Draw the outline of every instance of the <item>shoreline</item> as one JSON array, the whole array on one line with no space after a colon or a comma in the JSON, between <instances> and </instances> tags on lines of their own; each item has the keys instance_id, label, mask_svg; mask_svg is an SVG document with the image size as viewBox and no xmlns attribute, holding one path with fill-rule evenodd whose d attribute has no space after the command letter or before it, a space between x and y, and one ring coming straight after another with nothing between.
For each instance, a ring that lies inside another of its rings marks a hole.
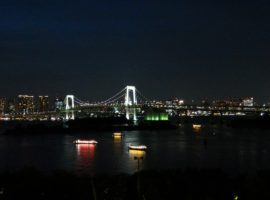
<instances>
[{"instance_id":1,"label":"shoreline","mask_svg":"<svg viewBox=\"0 0 270 200\"><path fill-rule=\"evenodd\" d=\"M264 117L180 117L174 118L168 121L140 121L136 124L124 118L115 117L99 118L88 118L71 120L66 122L56 121L58 122L46 121L18 121L2 122L1 124L3 128L5 126L2 124L10 125L10 127L2 130L2 134L7 135L41 134L67 134L72 132L105 131L123 131L146 130L167 130L176 129L183 125L184 126L190 126L193 124L200 124L204 126L216 126L221 128L246 129L259 129L266 130L270 129L270 119L269 115Z\"/></svg>"},{"instance_id":2,"label":"shoreline","mask_svg":"<svg viewBox=\"0 0 270 200\"><path fill-rule=\"evenodd\" d=\"M19 199L23 198L32 199L95 199L94 196L98 199L142 199L143 196L146 199L217 199L221 200L230 199L236 199L236 197L240 199L270 199L270 193L268 186L270 179L270 171L257 171L256 175L240 174L232 177L218 169L200 170L194 169L178 170L180 169L170 170L155 170L141 171L130 175L126 174L108 175L102 174L91 176L81 175L77 175L73 173L62 170L53 171L51 174L45 175L33 168L27 168L17 172L11 173L0 173L0 198L7 199Z\"/></svg>"}]
</instances>

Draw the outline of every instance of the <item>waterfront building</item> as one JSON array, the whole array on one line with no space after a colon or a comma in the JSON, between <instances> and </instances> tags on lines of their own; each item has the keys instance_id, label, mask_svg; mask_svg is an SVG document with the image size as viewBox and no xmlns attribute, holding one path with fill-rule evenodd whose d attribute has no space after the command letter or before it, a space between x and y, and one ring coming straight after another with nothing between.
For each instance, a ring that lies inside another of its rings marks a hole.
<instances>
[{"instance_id":1,"label":"waterfront building","mask_svg":"<svg viewBox=\"0 0 270 200\"><path fill-rule=\"evenodd\" d=\"M64 100L59 98L56 98L54 102L55 110L62 110L60 109L64 108Z\"/></svg>"},{"instance_id":2,"label":"waterfront building","mask_svg":"<svg viewBox=\"0 0 270 200\"><path fill-rule=\"evenodd\" d=\"M172 102L174 106L180 106L184 105L184 100L182 99L174 98Z\"/></svg>"},{"instance_id":3,"label":"waterfront building","mask_svg":"<svg viewBox=\"0 0 270 200\"><path fill-rule=\"evenodd\" d=\"M222 100L218 100L213 102L213 105L219 107L229 107L229 106L233 107L237 107L241 106L242 100L241 98L230 98L228 99Z\"/></svg>"},{"instance_id":4,"label":"waterfront building","mask_svg":"<svg viewBox=\"0 0 270 200\"><path fill-rule=\"evenodd\" d=\"M15 113L16 112L18 108L17 109L16 98L10 98L7 100L5 112L11 114L11 113Z\"/></svg>"},{"instance_id":5,"label":"waterfront building","mask_svg":"<svg viewBox=\"0 0 270 200\"><path fill-rule=\"evenodd\" d=\"M168 121L169 118L167 113L163 112L164 113L160 112L149 112L151 113L147 113L145 116L145 120L148 121Z\"/></svg>"},{"instance_id":6,"label":"waterfront building","mask_svg":"<svg viewBox=\"0 0 270 200\"><path fill-rule=\"evenodd\" d=\"M6 98L2 97L0 97L0 114L3 114L5 112L6 108Z\"/></svg>"},{"instance_id":7,"label":"waterfront building","mask_svg":"<svg viewBox=\"0 0 270 200\"><path fill-rule=\"evenodd\" d=\"M18 98L18 109L19 113L27 114L30 113L34 112L34 96L24 95L19 95Z\"/></svg>"},{"instance_id":8,"label":"waterfront building","mask_svg":"<svg viewBox=\"0 0 270 200\"><path fill-rule=\"evenodd\" d=\"M242 104L240 104L246 107L250 107L254 106L254 98L252 97L247 97L249 98L245 98L242 100Z\"/></svg>"},{"instance_id":9,"label":"waterfront building","mask_svg":"<svg viewBox=\"0 0 270 200\"><path fill-rule=\"evenodd\" d=\"M41 94L38 98L38 112L48 112L49 110L49 96L45 95L42 96Z\"/></svg>"}]
</instances>

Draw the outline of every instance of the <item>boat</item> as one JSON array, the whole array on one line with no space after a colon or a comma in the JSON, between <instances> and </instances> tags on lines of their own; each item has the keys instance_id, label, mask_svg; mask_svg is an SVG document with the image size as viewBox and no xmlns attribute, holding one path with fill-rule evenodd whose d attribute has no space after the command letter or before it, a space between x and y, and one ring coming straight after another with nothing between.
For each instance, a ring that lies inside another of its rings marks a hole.
<instances>
[{"instance_id":1,"label":"boat","mask_svg":"<svg viewBox=\"0 0 270 200\"><path fill-rule=\"evenodd\" d=\"M72 143L79 144L95 144L99 143L95 140L83 140L77 139L79 140L76 140Z\"/></svg>"},{"instance_id":2,"label":"boat","mask_svg":"<svg viewBox=\"0 0 270 200\"><path fill-rule=\"evenodd\" d=\"M201 124L193 124L193 129L199 129L203 126Z\"/></svg>"},{"instance_id":3,"label":"boat","mask_svg":"<svg viewBox=\"0 0 270 200\"><path fill-rule=\"evenodd\" d=\"M130 145L128 146L129 150L135 150L146 151L147 149L148 148L144 145Z\"/></svg>"},{"instance_id":4,"label":"boat","mask_svg":"<svg viewBox=\"0 0 270 200\"><path fill-rule=\"evenodd\" d=\"M113 137L117 138L125 136L122 134L124 133L119 132L115 132L114 134L113 132Z\"/></svg>"}]
</instances>

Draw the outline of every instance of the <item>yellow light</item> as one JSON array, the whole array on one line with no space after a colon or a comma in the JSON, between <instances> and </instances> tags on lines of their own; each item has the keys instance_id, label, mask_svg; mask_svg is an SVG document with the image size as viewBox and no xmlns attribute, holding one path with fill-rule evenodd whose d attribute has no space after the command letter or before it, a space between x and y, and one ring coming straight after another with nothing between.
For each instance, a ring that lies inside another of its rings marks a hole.
<instances>
[{"instance_id":1,"label":"yellow light","mask_svg":"<svg viewBox=\"0 0 270 200\"><path fill-rule=\"evenodd\" d=\"M193 131L197 133L199 133L201 131L201 127L203 127L199 124L193 124L192 128L193 126Z\"/></svg>"},{"instance_id":2,"label":"yellow light","mask_svg":"<svg viewBox=\"0 0 270 200\"><path fill-rule=\"evenodd\" d=\"M117 140L121 140L122 137L120 136L114 136L114 139Z\"/></svg>"},{"instance_id":3,"label":"yellow light","mask_svg":"<svg viewBox=\"0 0 270 200\"><path fill-rule=\"evenodd\" d=\"M237 196L236 194L234 197L234 200L238 200L239 198L238 194Z\"/></svg>"},{"instance_id":4,"label":"yellow light","mask_svg":"<svg viewBox=\"0 0 270 200\"><path fill-rule=\"evenodd\" d=\"M122 140L121 139L123 136L124 135L120 132L115 132L117 133L113 133L113 135L114 139L118 140Z\"/></svg>"},{"instance_id":5,"label":"yellow light","mask_svg":"<svg viewBox=\"0 0 270 200\"><path fill-rule=\"evenodd\" d=\"M145 155L145 151L137 150L129 150L129 152L130 156L135 157L135 156L138 157L144 157Z\"/></svg>"},{"instance_id":6,"label":"yellow light","mask_svg":"<svg viewBox=\"0 0 270 200\"><path fill-rule=\"evenodd\" d=\"M120 132L117 132L113 133L113 136L116 137L121 137L122 135L122 133Z\"/></svg>"}]
</instances>

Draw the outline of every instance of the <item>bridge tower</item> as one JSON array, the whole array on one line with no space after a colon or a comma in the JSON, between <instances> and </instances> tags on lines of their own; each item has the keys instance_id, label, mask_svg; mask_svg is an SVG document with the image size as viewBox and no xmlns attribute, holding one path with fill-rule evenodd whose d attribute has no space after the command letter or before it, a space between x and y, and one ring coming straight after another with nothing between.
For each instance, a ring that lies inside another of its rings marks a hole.
<instances>
[{"instance_id":1,"label":"bridge tower","mask_svg":"<svg viewBox=\"0 0 270 200\"><path fill-rule=\"evenodd\" d=\"M125 106L137 105L137 100L136 91L136 87L134 86L127 86L126 89L125 102ZM131 97L132 95L132 99Z\"/></svg>"},{"instance_id":2,"label":"bridge tower","mask_svg":"<svg viewBox=\"0 0 270 200\"><path fill-rule=\"evenodd\" d=\"M67 110L73 109L75 107L74 98L75 98L74 95L66 95L65 100L64 98L65 108Z\"/></svg>"}]
</instances>

